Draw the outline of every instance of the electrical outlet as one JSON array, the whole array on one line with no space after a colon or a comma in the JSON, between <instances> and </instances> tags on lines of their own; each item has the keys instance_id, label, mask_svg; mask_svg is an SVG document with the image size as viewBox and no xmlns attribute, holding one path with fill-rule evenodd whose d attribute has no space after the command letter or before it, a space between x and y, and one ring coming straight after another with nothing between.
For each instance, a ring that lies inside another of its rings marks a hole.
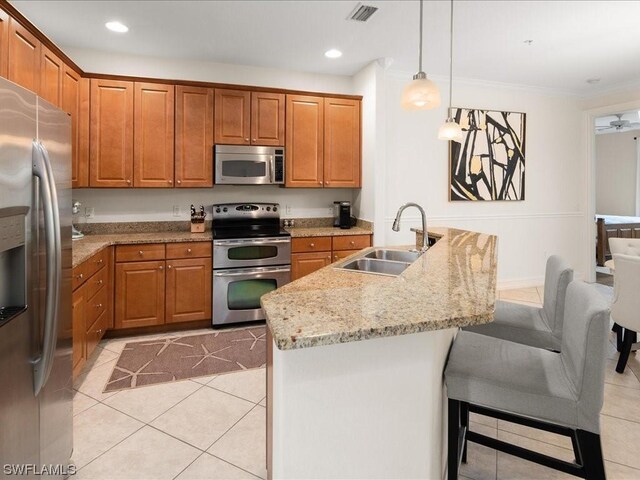
<instances>
[{"instance_id":1,"label":"electrical outlet","mask_svg":"<svg viewBox=\"0 0 640 480\"><path fill-rule=\"evenodd\" d=\"M86 207L85 210L85 217L88 218L94 218L95 214L94 207Z\"/></svg>"},{"instance_id":2,"label":"electrical outlet","mask_svg":"<svg viewBox=\"0 0 640 480\"><path fill-rule=\"evenodd\" d=\"M292 211L292 209L290 205L285 205L285 214L287 215L291 215Z\"/></svg>"},{"instance_id":3,"label":"electrical outlet","mask_svg":"<svg viewBox=\"0 0 640 480\"><path fill-rule=\"evenodd\" d=\"M181 210L179 205L174 205L173 208L173 216L176 217L180 217L181 213Z\"/></svg>"},{"instance_id":4,"label":"electrical outlet","mask_svg":"<svg viewBox=\"0 0 640 480\"><path fill-rule=\"evenodd\" d=\"M332 217L334 212L334 211L333 207L328 207L327 209L327 213L329 217Z\"/></svg>"}]
</instances>

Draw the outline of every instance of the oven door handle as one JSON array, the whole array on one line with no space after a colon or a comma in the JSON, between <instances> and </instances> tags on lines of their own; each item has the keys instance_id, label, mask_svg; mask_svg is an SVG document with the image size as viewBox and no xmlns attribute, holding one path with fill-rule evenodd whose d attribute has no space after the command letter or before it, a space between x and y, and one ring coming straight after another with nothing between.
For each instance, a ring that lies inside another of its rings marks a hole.
<instances>
[{"instance_id":1,"label":"oven door handle","mask_svg":"<svg viewBox=\"0 0 640 480\"><path fill-rule=\"evenodd\" d=\"M290 237L284 238L270 238L258 239L236 240L214 240L213 243L214 246L227 246L250 245L279 244L290 243Z\"/></svg>"},{"instance_id":2,"label":"oven door handle","mask_svg":"<svg viewBox=\"0 0 640 480\"><path fill-rule=\"evenodd\" d=\"M290 272L290 267L284 267L268 268L264 268L246 269L228 269L224 270L214 271L214 276L223 277L238 276L242 276L258 274L282 273L286 273Z\"/></svg>"}]
</instances>

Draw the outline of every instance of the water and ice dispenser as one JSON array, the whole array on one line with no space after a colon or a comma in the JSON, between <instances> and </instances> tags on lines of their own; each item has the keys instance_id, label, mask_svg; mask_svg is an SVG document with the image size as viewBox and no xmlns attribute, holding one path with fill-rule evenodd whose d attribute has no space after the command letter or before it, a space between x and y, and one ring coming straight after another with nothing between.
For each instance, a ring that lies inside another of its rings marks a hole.
<instances>
[{"instance_id":1,"label":"water and ice dispenser","mask_svg":"<svg viewBox=\"0 0 640 480\"><path fill-rule=\"evenodd\" d=\"M25 310L27 301L26 288L27 274L26 218L29 207L11 207L0 209L0 327Z\"/></svg>"}]
</instances>

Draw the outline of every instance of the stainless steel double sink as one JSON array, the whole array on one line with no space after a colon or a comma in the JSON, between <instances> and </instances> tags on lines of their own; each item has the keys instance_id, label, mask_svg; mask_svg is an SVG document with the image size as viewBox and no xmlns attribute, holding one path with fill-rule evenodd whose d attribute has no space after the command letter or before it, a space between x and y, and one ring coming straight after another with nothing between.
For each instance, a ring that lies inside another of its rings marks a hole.
<instances>
[{"instance_id":1,"label":"stainless steel double sink","mask_svg":"<svg viewBox=\"0 0 640 480\"><path fill-rule=\"evenodd\" d=\"M421 252L384 248L378 248L359 255L342 265L334 268L350 271L373 274L392 276L396 276L400 274L422 255Z\"/></svg>"}]
</instances>

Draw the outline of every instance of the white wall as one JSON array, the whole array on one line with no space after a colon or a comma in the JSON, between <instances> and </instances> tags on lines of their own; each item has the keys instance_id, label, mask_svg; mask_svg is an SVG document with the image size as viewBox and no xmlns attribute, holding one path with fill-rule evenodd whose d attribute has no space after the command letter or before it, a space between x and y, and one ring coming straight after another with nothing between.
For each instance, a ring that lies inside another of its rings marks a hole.
<instances>
[{"instance_id":1,"label":"white wall","mask_svg":"<svg viewBox=\"0 0 640 480\"><path fill-rule=\"evenodd\" d=\"M188 219L188 208L191 203L209 205L216 203L241 201L256 202L261 201L282 203L284 217L325 217L333 215L329 210L335 200L353 200L354 190L348 189L284 189L277 187L249 186L217 186L212 189L131 189L91 189L74 191L74 199L81 201L84 207L94 207L95 216L91 219L79 217L79 222L143 221ZM353 90L351 76L322 75L257 67L188 60L178 60L118 54L75 48L64 48L65 52L85 71L106 74L139 76L155 78L178 79L270 87L332 93L351 94ZM173 216L173 205L180 205L182 213L179 219ZM291 206L290 212L284 209L285 204Z\"/></svg>"},{"instance_id":2,"label":"white wall","mask_svg":"<svg viewBox=\"0 0 640 480\"><path fill-rule=\"evenodd\" d=\"M447 81L438 80L444 104L436 111L408 112L400 108L401 90L410 77L389 72L386 79L386 120L387 124L386 193L375 195L384 208L384 243L406 244L413 239L408 228L420 225L418 213L407 209L400 233L391 232L391 226L398 207L409 200L425 207L430 225L452 226L499 235L499 281L501 285L515 287L542 283L547 255L557 253L565 256L580 276L588 268L576 245L583 241L585 230L585 172L581 149L583 143L581 110L577 98L538 92L527 89L484 83L459 81L454 83L454 106L478 107L527 113L526 150L526 181L525 200L520 202L448 202L448 144L437 139L437 129L446 116Z\"/></svg>"},{"instance_id":3,"label":"white wall","mask_svg":"<svg viewBox=\"0 0 640 480\"><path fill-rule=\"evenodd\" d=\"M596 135L596 212L600 214L630 216L636 215L636 186L637 154L635 137L640 136L640 131L630 131L626 132L618 132Z\"/></svg>"}]
</instances>

